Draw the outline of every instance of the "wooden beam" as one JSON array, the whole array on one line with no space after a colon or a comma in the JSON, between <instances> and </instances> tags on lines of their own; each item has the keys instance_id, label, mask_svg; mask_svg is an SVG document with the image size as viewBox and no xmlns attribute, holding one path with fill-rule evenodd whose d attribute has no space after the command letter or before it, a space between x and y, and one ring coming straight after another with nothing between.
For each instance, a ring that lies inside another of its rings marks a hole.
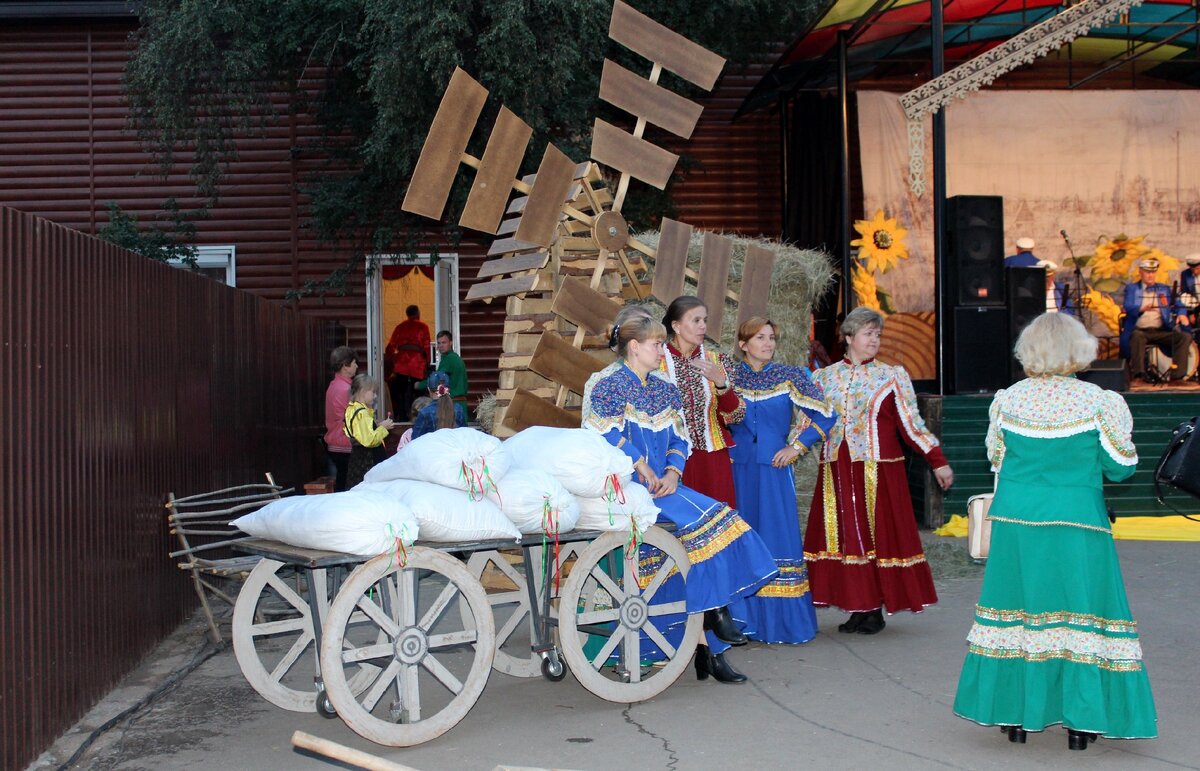
<instances>
[{"instance_id":1,"label":"wooden beam","mask_svg":"<svg viewBox=\"0 0 1200 771\"><path fill-rule=\"evenodd\" d=\"M704 235L703 249L698 281L697 296L704 302L708 312L708 328L713 331L712 339L720 339L725 299L733 248L733 240L707 231Z\"/></svg>"},{"instance_id":2,"label":"wooden beam","mask_svg":"<svg viewBox=\"0 0 1200 771\"><path fill-rule=\"evenodd\" d=\"M545 251L526 254L520 254L485 262L480 267L477 278L487 278L499 275L514 273L527 270L539 270L544 267L549 259L549 254Z\"/></svg>"},{"instance_id":3,"label":"wooden beam","mask_svg":"<svg viewBox=\"0 0 1200 771\"><path fill-rule=\"evenodd\" d=\"M686 139L690 137L703 110L702 106L641 77L611 60L604 59L599 98L636 117Z\"/></svg>"},{"instance_id":4,"label":"wooden beam","mask_svg":"<svg viewBox=\"0 0 1200 771\"><path fill-rule=\"evenodd\" d=\"M599 163L627 174L661 190L665 189L678 160L678 156L596 117L594 124L591 156Z\"/></svg>"},{"instance_id":5,"label":"wooden beam","mask_svg":"<svg viewBox=\"0 0 1200 771\"><path fill-rule=\"evenodd\" d=\"M773 251L752 243L748 246L744 261L742 280L739 293L738 314L737 318L739 327L745 321L754 316L766 317L771 278L776 255ZM790 325L794 326L803 320L788 319Z\"/></svg>"},{"instance_id":6,"label":"wooden beam","mask_svg":"<svg viewBox=\"0 0 1200 771\"><path fill-rule=\"evenodd\" d=\"M590 375L604 368L607 364L593 356L573 347L557 333L549 332L542 335L531 359L529 369L577 393L582 394L586 381Z\"/></svg>"},{"instance_id":7,"label":"wooden beam","mask_svg":"<svg viewBox=\"0 0 1200 771\"><path fill-rule=\"evenodd\" d=\"M522 389L518 389L503 418L503 426L518 431L531 426L544 426L568 428L579 428L581 421L580 414L563 409Z\"/></svg>"},{"instance_id":8,"label":"wooden beam","mask_svg":"<svg viewBox=\"0 0 1200 771\"><path fill-rule=\"evenodd\" d=\"M552 145L547 144L529 199L524 208L520 224L515 236L519 240L547 247L552 243L574 176L576 165L564 154Z\"/></svg>"},{"instance_id":9,"label":"wooden beam","mask_svg":"<svg viewBox=\"0 0 1200 771\"><path fill-rule=\"evenodd\" d=\"M581 280L567 277L563 279L556 293L552 310L556 314L594 335L601 335L612 323L622 306L590 287Z\"/></svg>"},{"instance_id":10,"label":"wooden beam","mask_svg":"<svg viewBox=\"0 0 1200 771\"><path fill-rule=\"evenodd\" d=\"M502 107L488 142L459 223L464 227L493 234L505 212L512 189L512 183L517 174L533 129L506 108Z\"/></svg>"},{"instance_id":11,"label":"wooden beam","mask_svg":"<svg viewBox=\"0 0 1200 771\"><path fill-rule=\"evenodd\" d=\"M664 217L661 224L660 236L653 274L651 294L666 305L683 294L687 257L692 231L692 226Z\"/></svg>"}]
</instances>

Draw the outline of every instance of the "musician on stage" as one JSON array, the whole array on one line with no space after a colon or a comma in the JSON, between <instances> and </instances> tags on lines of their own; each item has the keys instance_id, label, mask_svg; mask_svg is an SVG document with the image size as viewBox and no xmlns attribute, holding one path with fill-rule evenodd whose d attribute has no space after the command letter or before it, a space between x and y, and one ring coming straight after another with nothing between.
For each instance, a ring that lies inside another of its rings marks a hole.
<instances>
[{"instance_id":1,"label":"musician on stage","mask_svg":"<svg viewBox=\"0 0 1200 771\"><path fill-rule=\"evenodd\" d=\"M1178 297L1174 297L1170 286L1155 282L1160 261L1148 257L1139 263L1140 280L1125 287L1123 307L1125 312L1125 319L1120 338L1121 353L1129 359L1131 378L1146 380L1146 356L1147 344L1170 344L1173 363L1167 379L1172 383L1179 383L1185 379L1187 370L1187 357L1191 340L1189 319Z\"/></svg>"},{"instance_id":2,"label":"musician on stage","mask_svg":"<svg viewBox=\"0 0 1200 771\"><path fill-rule=\"evenodd\" d=\"M1184 259L1187 267L1180 273L1179 282L1180 295L1179 299L1184 308L1190 314L1192 327L1196 327L1196 317L1197 311L1200 306L1200 295L1197 291L1197 280L1200 276L1200 251L1187 255Z\"/></svg>"}]
</instances>

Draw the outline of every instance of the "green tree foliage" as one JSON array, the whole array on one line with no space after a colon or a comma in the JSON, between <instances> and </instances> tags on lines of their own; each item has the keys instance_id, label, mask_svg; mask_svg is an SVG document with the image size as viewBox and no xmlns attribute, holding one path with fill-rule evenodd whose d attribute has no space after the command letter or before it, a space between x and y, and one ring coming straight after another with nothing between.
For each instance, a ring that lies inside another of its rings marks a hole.
<instances>
[{"instance_id":1,"label":"green tree foliage","mask_svg":"<svg viewBox=\"0 0 1200 771\"><path fill-rule=\"evenodd\" d=\"M317 236L366 254L412 245L410 231L430 225L400 213L399 205L440 96L455 66L462 66L492 93L480 125L488 126L502 103L534 127L526 171L535 167L545 142L551 141L578 161L586 158L593 116L609 112L596 98L602 59L606 55L648 75L650 65L606 38L611 0L145 0L126 83L136 128L165 165L180 157L190 163L200 193L216 200L223 170L237 154L233 135L261 130L290 108L316 115L321 139L293 150L328 160L328 170L304 181L313 204L313 226ZM727 68L765 54L775 42L790 41L815 12L818 0L633 0L637 9L732 61ZM663 84L694 97L697 91L666 73ZM465 180L460 179L453 201L465 198ZM667 203L660 198L652 202L659 213Z\"/></svg>"},{"instance_id":2,"label":"green tree foliage","mask_svg":"<svg viewBox=\"0 0 1200 771\"><path fill-rule=\"evenodd\" d=\"M192 267L196 268L196 249L189 244L195 239L195 224L185 217L174 199L168 199L164 204L164 208L171 217L171 226L165 229L159 226L139 227L136 216L123 211L117 203L111 201L107 206L109 213L109 223L100 229L96 235L102 239L151 259L163 262L178 260Z\"/></svg>"}]
</instances>

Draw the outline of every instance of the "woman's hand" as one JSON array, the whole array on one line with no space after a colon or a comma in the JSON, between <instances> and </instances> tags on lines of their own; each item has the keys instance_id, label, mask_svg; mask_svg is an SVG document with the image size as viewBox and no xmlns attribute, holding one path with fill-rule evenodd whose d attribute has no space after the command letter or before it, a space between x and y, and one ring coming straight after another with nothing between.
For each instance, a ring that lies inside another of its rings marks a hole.
<instances>
[{"instance_id":1,"label":"woman's hand","mask_svg":"<svg viewBox=\"0 0 1200 771\"><path fill-rule=\"evenodd\" d=\"M700 371L703 376L712 382L719 388L724 389L729 385L727 373L722 365L718 363L714 363L702 358L698 358L693 360L689 360L689 364L694 368Z\"/></svg>"},{"instance_id":2,"label":"woman's hand","mask_svg":"<svg viewBox=\"0 0 1200 771\"><path fill-rule=\"evenodd\" d=\"M943 491L950 489L954 481L954 475L950 465L946 465L933 470L933 472L938 483Z\"/></svg>"},{"instance_id":3,"label":"woman's hand","mask_svg":"<svg viewBox=\"0 0 1200 771\"><path fill-rule=\"evenodd\" d=\"M646 486L649 492L653 495L658 489L661 483L659 478L645 461L640 460L634 466L634 470L637 472L638 480Z\"/></svg>"},{"instance_id":4,"label":"woman's hand","mask_svg":"<svg viewBox=\"0 0 1200 771\"><path fill-rule=\"evenodd\" d=\"M658 481L658 488L656 492L652 492L652 497L657 498L673 494L677 491L679 480L678 472L673 469L668 469L662 477Z\"/></svg>"},{"instance_id":5,"label":"woman's hand","mask_svg":"<svg viewBox=\"0 0 1200 771\"><path fill-rule=\"evenodd\" d=\"M789 445L780 449L774 456L772 460L772 466L778 468L786 467L794 462L800 454L800 451Z\"/></svg>"}]
</instances>

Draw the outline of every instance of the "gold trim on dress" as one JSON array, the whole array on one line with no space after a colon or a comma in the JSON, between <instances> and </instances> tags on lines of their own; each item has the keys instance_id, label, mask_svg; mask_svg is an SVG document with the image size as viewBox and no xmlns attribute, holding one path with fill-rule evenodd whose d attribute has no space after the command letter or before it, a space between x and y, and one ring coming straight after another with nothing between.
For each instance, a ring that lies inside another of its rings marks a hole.
<instances>
[{"instance_id":1,"label":"gold trim on dress","mask_svg":"<svg viewBox=\"0 0 1200 771\"><path fill-rule=\"evenodd\" d=\"M823 468L823 494L825 541L825 551L834 554L839 553L840 547L837 526L837 503L833 478L833 463L826 462Z\"/></svg>"}]
</instances>

